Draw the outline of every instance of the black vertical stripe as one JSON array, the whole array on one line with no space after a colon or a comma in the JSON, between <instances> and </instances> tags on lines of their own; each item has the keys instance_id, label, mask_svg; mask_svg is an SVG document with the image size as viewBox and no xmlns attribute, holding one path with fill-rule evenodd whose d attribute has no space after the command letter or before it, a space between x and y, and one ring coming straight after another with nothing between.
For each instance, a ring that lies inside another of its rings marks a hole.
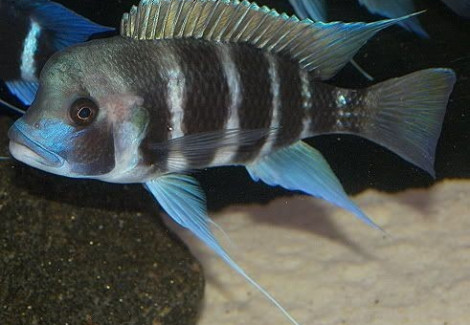
<instances>
[{"instance_id":1,"label":"black vertical stripe","mask_svg":"<svg viewBox=\"0 0 470 325\"><path fill-rule=\"evenodd\" d=\"M222 65L219 46L228 46L223 44L214 44L204 41L188 40L175 42L176 53L180 61L181 68L186 79L186 99L184 109L184 115L182 123L182 130L185 135L207 132L211 132L223 129L228 118L228 110L231 100L229 86ZM215 146L212 146L197 156L187 157L189 166L193 168L207 166L214 159L216 152Z\"/></svg>"},{"instance_id":2,"label":"black vertical stripe","mask_svg":"<svg viewBox=\"0 0 470 325\"><path fill-rule=\"evenodd\" d=\"M167 93L167 88L163 78L158 74L150 73L154 76L155 84L151 89L147 89L141 92L144 102L143 106L148 110L149 119L148 130L146 136L142 141L140 148L143 156L144 164L149 165L155 165L158 169L163 171L166 170L166 164L168 156L168 151L155 150L155 144L165 143L168 139L171 115L166 101Z\"/></svg>"},{"instance_id":3,"label":"black vertical stripe","mask_svg":"<svg viewBox=\"0 0 470 325\"><path fill-rule=\"evenodd\" d=\"M242 98L238 112L241 129L266 129L270 127L273 105L272 106L273 96L271 93L271 83L269 71L269 61L262 51L244 44L232 45L232 56L240 76L240 88ZM248 162L256 157L265 142L267 137L263 137L254 144L240 146L234 160L236 162Z\"/></svg>"},{"instance_id":4,"label":"black vertical stripe","mask_svg":"<svg viewBox=\"0 0 470 325\"><path fill-rule=\"evenodd\" d=\"M49 58L57 51L54 45L54 34L49 33L42 29L38 39L37 48L34 57L35 66L36 70L35 74L38 79L41 71L44 66Z\"/></svg>"},{"instance_id":5,"label":"black vertical stripe","mask_svg":"<svg viewBox=\"0 0 470 325\"><path fill-rule=\"evenodd\" d=\"M81 136L71 138L72 147L64 152L60 154L68 159L67 160L72 162L71 167L72 172L84 175L103 175L109 173L114 169L115 165L114 136L112 128L105 124L108 121L101 121L101 123L89 128L84 129L80 135Z\"/></svg>"},{"instance_id":6,"label":"black vertical stripe","mask_svg":"<svg viewBox=\"0 0 470 325\"><path fill-rule=\"evenodd\" d=\"M280 98L281 102L280 111L280 127L277 133L276 140L274 146L276 148L288 145L299 138L301 132L303 127L303 119L305 112L303 107L302 82L298 65L286 60L278 60L278 71L280 83Z\"/></svg>"},{"instance_id":7,"label":"black vertical stripe","mask_svg":"<svg viewBox=\"0 0 470 325\"><path fill-rule=\"evenodd\" d=\"M149 118L148 126L146 136L142 141L139 148L142 154L143 163L146 165L153 165L158 170L164 172L167 168L168 150L155 150L156 145L163 143L169 139L169 135L171 124L171 113L169 110L167 102L168 67L164 62L164 58L168 52L163 48L162 44L147 42L137 41L130 39L121 39L118 43L124 45L115 50L110 46L110 51L119 51L119 61L115 63L115 66L119 66L125 80L133 80L134 93L143 98L143 108L147 110Z\"/></svg>"}]
</instances>

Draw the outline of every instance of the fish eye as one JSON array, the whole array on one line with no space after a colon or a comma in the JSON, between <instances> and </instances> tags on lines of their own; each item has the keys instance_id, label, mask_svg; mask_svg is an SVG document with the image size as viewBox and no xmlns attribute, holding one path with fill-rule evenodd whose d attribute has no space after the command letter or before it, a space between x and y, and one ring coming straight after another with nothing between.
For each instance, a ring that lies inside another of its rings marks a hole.
<instances>
[{"instance_id":1,"label":"fish eye","mask_svg":"<svg viewBox=\"0 0 470 325\"><path fill-rule=\"evenodd\" d=\"M98 111L98 107L95 102L88 98L79 98L71 105L70 112L70 117L72 121L76 124L80 126L85 126L91 124L96 118Z\"/></svg>"}]
</instances>

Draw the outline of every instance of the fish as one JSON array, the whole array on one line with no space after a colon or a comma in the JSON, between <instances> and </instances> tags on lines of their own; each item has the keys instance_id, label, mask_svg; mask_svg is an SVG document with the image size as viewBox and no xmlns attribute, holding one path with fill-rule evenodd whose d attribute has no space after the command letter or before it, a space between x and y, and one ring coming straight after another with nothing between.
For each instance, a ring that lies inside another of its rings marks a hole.
<instances>
[{"instance_id":1,"label":"fish","mask_svg":"<svg viewBox=\"0 0 470 325\"><path fill-rule=\"evenodd\" d=\"M380 229L348 196L322 154L302 140L316 135L342 133L356 135L382 145L433 176L435 151L447 105L456 77L450 68L430 68L377 83L365 89L345 89L328 83L369 39L382 30L408 18L389 19L368 23L317 22L288 15L247 1L223 0L143 0L122 17L119 36L94 40L64 49L50 58L41 72L38 94L28 111L13 124L8 132L10 153L17 160L47 172L73 178L86 178L115 183L141 183L173 221L191 232L275 305L292 324L299 324L291 314L235 261L220 243L211 228L217 224L208 215L205 194L191 171L219 166L243 166L253 180L318 197L346 210L370 226Z\"/></svg>"},{"instance_id":2,"label":"fish","mask_svg":"<svg viewBox=\"0 0 470 325\"><path fill-rule=\"evenodd\" d=\"M304 19L310 19L316 21L320 21L324 22L327 21L326 4L325 0L289 0L290 4L294 9L295 13L299 18ZM360 74L370 81L372 81L375 79L353 59L350 62ZM411 17L408 19L412 19Z\"/></svg>"},{"instance_id":3,"label":"fish","mask_svg":"<svg viewBox=\"0 0 470 325\"><path fill-rule=\"evenodd\" d=\"M378 14L390 18L396 18L414 13L416 11L414 5L413 0L394 0L390 1L372 0L358 0L359 4L366 7L368 11L374 14ZM320 21L327 21L327 5L325 0L288 0L300 18L309 18ZM408 19L398 22L399 25L406 29L415 33L424 38L429 38L428 34L420 24L417 17L409 17Z\"/></svg>"},{"instance_id":4,"label":"fish","mask_svg":"<svg viewBox=\"0 0 470 325\"><path fill-rule=\"evenodd\" d=\"M442 0L447 6L457 14L467 19L470 19L470 0Z\"/></svg>"},{"instance_id":5,"label":"fish","mask_svg":"<svg viewBox=\"0 0 470 325\"><path fill-rule=\"evenodd\" d=\"M414 13L416 11L413 0L394 0L390 1L378 0L358 0L359 4L365 7L369 12L391 18L395 18ZM301 18L311 17L313 19L321 21L327 21L327 6L325 0L288 0ZM442 0L445 4L457 14L465 18L470 18L470 0ZM398 22L399 25L423 38L429 38L429 35L422 26L416 17L410 17L409 19Z\"/></svg>"},{"instance_id":6,"label":"fish","mask_svg":"<svg viewBox=\"0 0 470 325\"><path fill-rule=\"evenodd\" d=\"M32 103L37 91L39 80L39 73L50 56L56 52L74 44L80 43L85 41L95 34L108 33L116 29L94 23L59 4L48 0L0 0L0 44L2 44L2 51L0 51L0 79L4 81L10 92L17 97L24 105L28 106Z\"/></svg>"},{"instance_id":7,"label":"fish","mask_svg":"<svg viewBox=\"0 0 470 325\"><path fill-rule=\"evenodd\" d=\"M413 0L395 0L391 1L363 0L358 0L361 5L366 7L368 11L374 14L378 14L389 18L393 18L403 16L412 13L416 11ZM399 24L407 30L413 32L419 36L423 38L429 38L429 35L422 26L419 21L416 17L412 17L408 20L404 21Z\"/></svg>"}]
</instances>

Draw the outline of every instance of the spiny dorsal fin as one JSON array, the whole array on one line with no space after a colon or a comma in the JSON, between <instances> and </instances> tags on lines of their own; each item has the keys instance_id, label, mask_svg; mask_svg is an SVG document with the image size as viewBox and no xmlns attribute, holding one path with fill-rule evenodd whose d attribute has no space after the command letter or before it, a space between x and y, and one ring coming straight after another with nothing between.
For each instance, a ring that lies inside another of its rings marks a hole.
<instances>
[{"instance_id":1,"label":"spiny dorsal fin","mask_svg":"<svg viewBox=\"0 0 470 325\"><path fill-rule=\"evenodd\" d=\"M264 6L260 8L257 4L246 1L230 0L142 0L138 7L132 7L129 13L124 14L121 23L121 35L140 40L193 38L219 42L246 42L260 49L285 55L298 62L302 68L313 72L315 76L321 79L329 79L350 60L363 44L378 31L406 18L379 21L372 23L346 23L334 22L330 23L314 22L308 19L300 21L297 17L279 13Z\"/></svg>"}]
</instances>

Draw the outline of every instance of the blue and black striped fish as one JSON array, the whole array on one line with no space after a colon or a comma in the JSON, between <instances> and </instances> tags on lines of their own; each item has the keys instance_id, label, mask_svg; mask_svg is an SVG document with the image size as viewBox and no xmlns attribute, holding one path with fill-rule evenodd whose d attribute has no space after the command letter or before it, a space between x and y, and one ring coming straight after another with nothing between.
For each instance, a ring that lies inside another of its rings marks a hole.
<instances>
[{"instance_id":1,"label":"blue and black striped fish","mask_svg":"<svg viewBox=\"0 0 470 325\"><path fill-rule=\"evenodd\" d=\"M0 52L0 79L4 81L10 91L20 99L23 104L30 105L34 99L39 84L39 73L49 57L54 53L69 46L86 41L94 34L112 31L113 29L96 24L57 3L46 0L0 0L0 42L2 50Z\"/></svg>"},{"instance_id":2,"label":"blue and black striped fish","mask_svg":"<svg viewBox=\"0 0 470 325\"><path fill-rule=\"evenodd\" d=\"M320 197L349 211L370 225L376 226L346 195L341 185L320 153L301 140L321 134L342 133L355 134L385 146L407 160L432 174L435 151L448 99L455 80L453 70L440 68L423 70L364 89L344 89L325 83L345 65L368 39L381 30L406 18L366 23L324 23L298 19L246 1L216 0L145 0L122 17L121 36L94 41L71 47L53 56L42 70L38 95L31 107L9 130L10 150L15 158L39 169L70 177L89 178L118 183L143 183L174 221L189 229L273 302L293 323L297 323L282 306L240 268L220 245L210 229L212 223L207 214L204 195L197 181L186 171L215 166L238 165L245 167L253 179Z\"/></svg>"}]
</instances>

